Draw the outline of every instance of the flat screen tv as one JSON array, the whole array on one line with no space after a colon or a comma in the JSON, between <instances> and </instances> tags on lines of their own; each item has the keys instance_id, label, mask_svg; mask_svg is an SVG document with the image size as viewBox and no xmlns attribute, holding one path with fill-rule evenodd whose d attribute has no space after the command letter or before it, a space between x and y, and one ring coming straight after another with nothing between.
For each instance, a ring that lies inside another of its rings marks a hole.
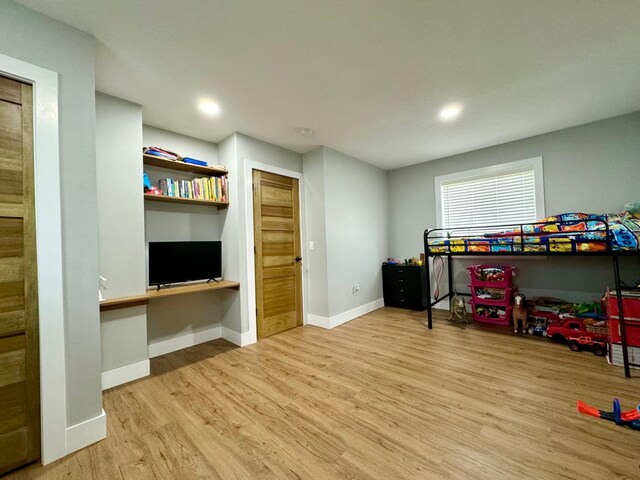
<instances>
[{"instance_id":1,"label":"flat screen tv","mask_svg":"<svg viewBox=\"0 0 640 480\"><path fill-rule=\"evenodd\" d=\"M182 242L149 242L149 285L162 285L200 280L209 280L221 277L221 241L186 241Z\"/></svg>"}]
</instances>

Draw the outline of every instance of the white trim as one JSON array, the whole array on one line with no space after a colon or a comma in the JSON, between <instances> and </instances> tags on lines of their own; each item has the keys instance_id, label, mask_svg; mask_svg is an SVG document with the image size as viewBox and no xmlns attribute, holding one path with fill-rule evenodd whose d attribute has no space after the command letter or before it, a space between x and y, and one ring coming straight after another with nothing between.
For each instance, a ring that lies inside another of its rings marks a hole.
<instances>
[{"instance_id":1,"label":"white trim","mask_svg":"<svg viewBox=\"0 0 640 480\"><path fill-rule=\"evenodd\" d=\"M67 454L66 442L66 406L65 353L61 216L60 193L58 109L58 74L54 72L8 56L0 54L0 73L33 84L34 100L34 160L37 252L40 353L41 435L41 461L45 465Z\"/></svg>"},{"instance_id":2,"label":"white trim","mask_svg":"<svg viewBox=\"0 0 640 480\"><path fill-rule=\"evenodd\" d=\"M105 390L150 375L150 363L149 359L145 359L145 360L106 371L102 373L102 390Z\"/></svg>"},{"instance_id":3,"label":"white trim","mask_svg":"<svg viewBox=\"0 0 640 480\"><path fill-rule=\"evenodd\" d=\"M95 417L75 425L66 429L66 454L70 454L80 449L106 438L106 414L103 408L101 414Z\"/></svg>"},{"instance_id":4,"label":"white trim","mask_svg":"<svg viewBox=\"0 0 640 480\"><path fill-rule=\"evenodd\" d=\"M148 344L149 358L153 358L186 348L217 339L222 338L222 327L219 325L216 326L178 336Z\"/></svg>"},{"instance_id":5,"label":"white trim","mask_svg":"<svg viewBox=\"0 0 640 480\"><path fill-rule=\"evenodd\" d=\"M331 329L371 312L383 307L384 303L384 299L379 299L334 316L329 318L311 314L308 317L308 324L327 329Z\"/></svg>"},{"instance_id":6,"label":"white trim","mask_svg":"<svg viewBox=\"0 0 640 480\"><path fill-rule=\"evenodd\" d=\"M544 191L543 160L542 156L532 158L469 170L434 177L435 193L436 219L437 228L442 228L442 209L441 188L442 184L456 180L479 178L495 175L505 172L515 172L532 168L534 172L535 191L536 203L536 213L537 219L545 218Z\"/></svg>"},{"instance_id":7,"label":"white trim","mask_svg":"<svg viewBox=\"0 0 640 480\"><path fill-rule=\"evenodd\" d=\"M305 225L304 178L302 173L250 160L245 158L245 197L247 218L245 223L246 231L247 279L246 283L249 332L249 344L257 342L257 328L255 286L254 238L253 183L251 172L255 169L299 180L300 239L303 255L302 276L303 308L303 325L308 323L308 312L307 271L305 264L305 258L309 258L307 248Z\"/></svg>"},{"instance_id":8,"label":"white trim","mask_svg":"<svg viewBox=\"0 0 640 480\"><path fill-rule=\"evenodd\" d=\"M250 332L246 332L241 334L235 331L223 326L222 329L222 338L240 347L243 347L256 342L251 342L251 337Z\"/></svg>"}]
</instances>

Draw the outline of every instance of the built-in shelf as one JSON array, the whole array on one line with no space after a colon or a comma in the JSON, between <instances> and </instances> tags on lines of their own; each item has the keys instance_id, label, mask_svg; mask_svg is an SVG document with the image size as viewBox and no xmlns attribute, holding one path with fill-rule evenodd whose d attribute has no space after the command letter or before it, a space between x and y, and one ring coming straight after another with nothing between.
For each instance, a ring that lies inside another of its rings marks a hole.
<instances>
[{"instance_id":1,"label":"built-in shelf","mask_svg":"<svg viewBox=\"0 0 640 480\"><path fill-rule=\"evenodd\" d=\"M218 202L210 200L194 199L187 198L175 197L164 195L160 195L144 194L145 200L164 202L187 204L214 206L219 209L223 209L229 207L229 202Z\"/></svg>"},{"instance_id":2,"label":"built-in shelf","mask_svg":"<svg viewBox=\"0 0 640 480\"><path fill-rule=\"evenodd\" d=\"M105 311L130 307L148 304L150 300L167 297L197 293L223 289L239 289L239 282L223 280L218 283L201 283L178 286L171 286L158 290L155 288L147 290L144 294L124 297L118 297L104 300L100 302L100 311Z\"/></svg>"},{"instance_id":3,"label":"built-in shelf","mask_svg":"<svg viewBox=\"0 0 640 480\"><path fill-rule=\"evenodd\" d=\"M221 166L202 166L190 164L180 161L167 160L153 155L143 154L143 163L147 165L185 172L210 176L222 176L228 174L228 170Z\"/></svg>"}]
</instances>

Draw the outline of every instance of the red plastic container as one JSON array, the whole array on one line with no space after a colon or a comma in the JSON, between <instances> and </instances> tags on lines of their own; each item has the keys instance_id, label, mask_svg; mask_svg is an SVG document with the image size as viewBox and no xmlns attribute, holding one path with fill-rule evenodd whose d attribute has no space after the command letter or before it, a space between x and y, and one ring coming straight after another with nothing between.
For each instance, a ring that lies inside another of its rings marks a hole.
<instances>
[{"instance_id":1,"label":"red plastic container","mask_svg":"<svg viewBox=\"0 0 640 480\"><path fill-rule=\"evenodd\" d=\"M640 347L640 296L637 294L629 294L625 295L624 289L622 295L622 299L624 311L626 340L628 346ZM615 291L611 291L608 296L608 303L607 307L609 330L609 336L611 343L618 344L622 343L621 336L617 296Z\"/></svg>"},{"instance_id":2,"label":"red plastic container","mask_svg":"<svg viewBox=\"0 0 640 480\"><path fill-rule=\"evenodd\" d=\"M472 298L475 303L479 305L486 305L502 307L506 307L513 304L515 289L511 287L506 288L484 287L480 287L472 285L468 285L471 289ZM501 291L501 298L485 298L478 296L478 291L490 289L495 293L496 290Z\"/></svg>"},{"instance_id":3,"label":"red plastic container","mask_svg":"<svg viewBox=\"0 0 640 480\"><path fill-rule=\"evenodd\" d=\"M640 347L640 320L629 320L625 318L625 330L627 346ZM611 343L620 344L622 343L619 319L616 317L609 317L609 338Z\"/></svg>"},{"instance_id":4,"label":"red plastic container","mask_svg":"<svg viewBox=\"0 0 640 480\"><path fill-rule=\"evenodd\" d=\"M515 274L516 268L512 266L504 265L472 265L466 268L471 280L471 286L476 287L509 288L512 284L512 279Z\"/></svg>"},{"instance_id":5,"label":"red plastic container","mask_svg":"<svg viewBox=\"0 0 640 480\"><path fill-rule=\"evenodd\" d=\"M477 313L477 307L481 307L492 308L492 306L489 306L483 303L479 304L476 303L472 300L470 303L472 310L472 316L474 321L486 324L508 326L511 322L513 306L511 305L505 307L500 309L505 311L504 315L500 315L497 317L491 317L487 316Z\"/></svg>"},{"instance_id":6,"label":"red plastic container","mask_svg":"<svg viewBox=\"0 0 640 480\"><path fill-rule=\"evenodd\" d=\"M622 297L625 319L634 319L640 321L640 296L637 294L632 294L626 295L624 289L622 292ZM608 301L607 310L608 314L617 318L619 316L617 296L615 290L608 293Z\"/></svg>"}]
</instances>

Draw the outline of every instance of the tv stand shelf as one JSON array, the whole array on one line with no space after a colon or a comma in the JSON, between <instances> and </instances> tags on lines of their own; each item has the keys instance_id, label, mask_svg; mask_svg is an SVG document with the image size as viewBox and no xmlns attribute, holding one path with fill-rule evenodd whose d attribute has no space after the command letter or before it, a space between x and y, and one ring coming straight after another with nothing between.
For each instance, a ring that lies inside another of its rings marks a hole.
<instances>
[{"instance_id":1,"label":"tv stand shelf","mask_svg":"<svg viewBox=\"0 0 640 480\"><path fill-rule=\"evenodd\" d=\"M149 289L143 294L133 296L119 297L104 300L100 302L100 311L105 311L131 307L148 304L150 300L160 298L204 292L223 289L239 289L239 282L223 280L218 283L201 283L178 286L168 287L158 290L155 288Z\"/></svg>"}]
</instances>

